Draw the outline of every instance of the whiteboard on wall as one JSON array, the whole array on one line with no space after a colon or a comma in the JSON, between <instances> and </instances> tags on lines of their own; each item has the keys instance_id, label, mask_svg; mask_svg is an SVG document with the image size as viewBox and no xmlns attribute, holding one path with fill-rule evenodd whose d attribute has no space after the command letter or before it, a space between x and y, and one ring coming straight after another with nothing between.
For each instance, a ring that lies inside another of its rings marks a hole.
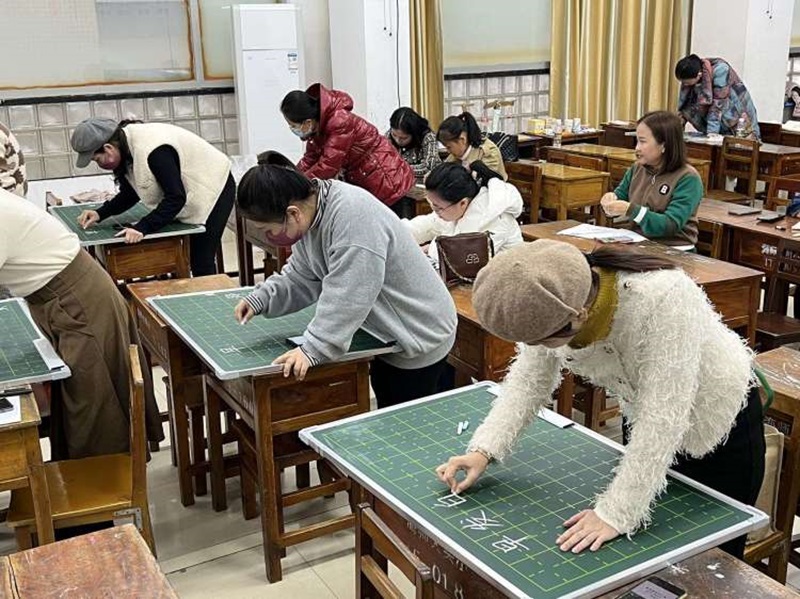
<instances>
[{"instance_id":1,"label":"whiteboard on wall","mask_svg":"<svg viewBox=\"0 0 800 599\"><path fill-rule=\"evenodd\" d=\"M233 5L232 17L234 52L234 72L239 123L240 154L257 154L266 150L278 150L296 162L303 154L303 144L290 130L279 110L280 103L286 94L293 90L305 88L301 8L291 5Z\"/></svg>"}]
</instances>

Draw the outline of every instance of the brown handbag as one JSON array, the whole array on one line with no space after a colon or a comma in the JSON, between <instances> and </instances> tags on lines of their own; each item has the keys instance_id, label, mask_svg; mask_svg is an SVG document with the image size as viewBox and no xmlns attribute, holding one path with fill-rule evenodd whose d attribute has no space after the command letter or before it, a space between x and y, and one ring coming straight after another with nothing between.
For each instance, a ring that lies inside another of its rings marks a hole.
<instances>
[{"instance_id":1,"label":"brown handbag","mask_svg":"<svg viewBox=\"0 0 800 599\"><path fill-rule=\"evenodd\" d=\"M450 287L460 284L472 284L481 268L485 266L494 254L493 243L489 232L477 232L473 233L465 233L452 236L440 236L436 238L436 242L439 258L439 267L440 273L446 285Z\"/></svg>"}]
</instances>

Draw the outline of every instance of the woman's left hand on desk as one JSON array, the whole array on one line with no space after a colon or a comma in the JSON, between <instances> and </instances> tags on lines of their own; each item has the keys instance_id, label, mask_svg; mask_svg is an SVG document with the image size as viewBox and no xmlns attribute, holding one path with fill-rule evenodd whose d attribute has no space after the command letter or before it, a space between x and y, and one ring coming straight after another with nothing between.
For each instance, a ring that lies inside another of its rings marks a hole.
<instances>
[{"instance_id":1,"label":"woman's left hand on desk","mask_svg":"<svg viewBox=\"0 0 800 599\"><path fill-rule=\"evenodd\" d=\"M144 234L136 229L130 228L125 228L116 233L114 237L120 237L124 236L124 241L128 244L132 244L139 243L144 238Z\"/></svg>"},{"instance_id":2,"label":"woman's left hand on desk","mask_svg":"<svg viewBox=\"0 0 800 599\"><path fill-rule=\"evenodd\" d=\"M304 352L298 347L278 357L273 363L278 364L283 366L283 373L284 377L288 377L293 373L298 381L303 381L311 365Z\"/></svg>"},{"instance_id":3,"label":"woman's left hand on desk","mask_svg":"<svg viewBox=\"0 0 800 599\"><path fill-rule=\"evenodd\" d=\"M593 551L599 550L603 543L617 537L620 533L597 515L594 510L583 510L566 521L563 525L569 529L561 534L556 541L562 551L571 551L577 554L588 547Z\"/></svg>"}]
</instances>

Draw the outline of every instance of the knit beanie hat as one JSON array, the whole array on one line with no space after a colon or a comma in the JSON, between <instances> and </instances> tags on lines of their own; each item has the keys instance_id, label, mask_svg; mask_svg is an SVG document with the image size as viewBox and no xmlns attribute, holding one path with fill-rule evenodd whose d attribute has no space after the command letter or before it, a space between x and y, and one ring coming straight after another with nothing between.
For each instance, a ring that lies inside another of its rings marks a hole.
<instances>
[{"instance_id":1,"label":"knit beanie hat","mask_svg":"<svg viewBox=\"0 0 800 599\"><path fill-rule=\"evenodd\" d=\"M583 308L591 290L592 278L590 267L584 254L572 244L552 240L542 239L533 242L520 244L497 255L479 272L474 284L472 301L480 321L489 332L506 340L533 344L550 336L566 326Z\"/></svg>"}]
</instances>

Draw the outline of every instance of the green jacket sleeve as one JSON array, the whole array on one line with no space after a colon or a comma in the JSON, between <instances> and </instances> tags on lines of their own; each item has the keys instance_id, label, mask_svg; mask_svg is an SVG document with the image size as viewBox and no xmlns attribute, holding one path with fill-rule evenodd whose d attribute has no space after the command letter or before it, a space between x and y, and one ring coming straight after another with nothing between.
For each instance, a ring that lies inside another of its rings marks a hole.
<instances>
[{"instance_id":1,"label":"green jacket sleeve","mask_svg":"<svg viewBox=\"0 0 800 599\"><path fill-rule=\"evenodd\" d=\"M687 174L679 180L666 210L662 213L655 212L644 206L631 204L627 214L628 218L637 223L646 237L653 238L672 237L683 229L702 199L703 193L703 187L701 179L693 174Z\"/></svg>"},{"instance_id":2,"label":"green jacket sleeve","mask_svg":"<svg viewBox=\"0 0 800 599\"><path fill-rule=\"evenodd\" d=\"M614 192L618 199L627 201L629 198L629 188L632 177L632 172L635 166L631 166L626 172L619 184L614 191Z\"/></svg>"}]
</instances>

